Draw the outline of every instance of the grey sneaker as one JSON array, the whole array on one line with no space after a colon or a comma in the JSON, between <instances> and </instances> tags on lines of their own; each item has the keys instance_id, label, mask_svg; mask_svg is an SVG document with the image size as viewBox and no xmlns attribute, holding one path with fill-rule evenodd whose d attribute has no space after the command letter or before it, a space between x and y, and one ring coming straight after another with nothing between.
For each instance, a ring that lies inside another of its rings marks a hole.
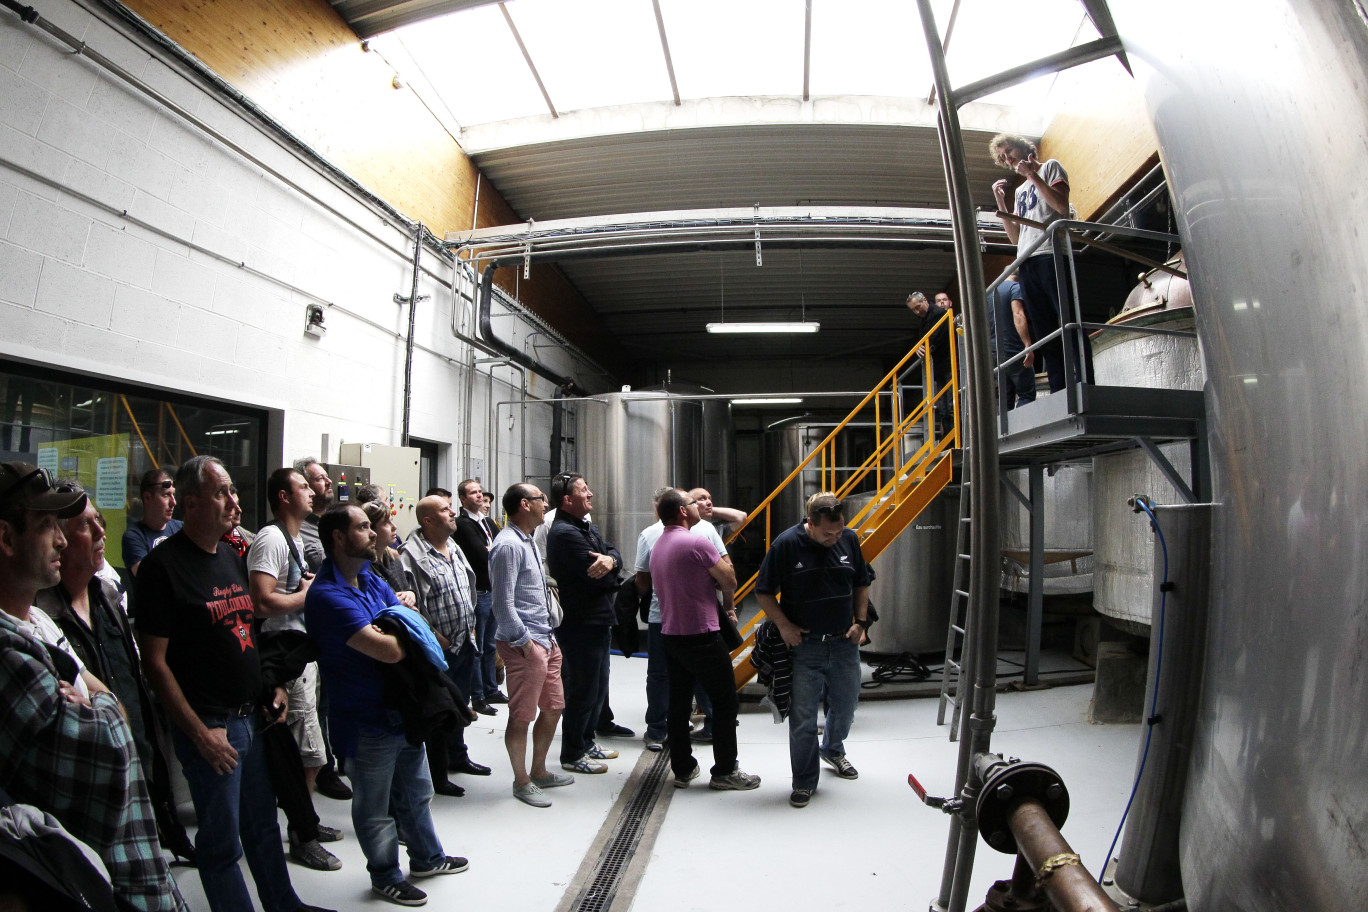
<instances>
[{"instance_id":1,"label":"grey sneaker","mask_svg":"<svg viewBox=\"0 0 1368 912\"><path fill-rule=\"evenodd\" d=\"M699 777L701 771L699 766L696 762L691 770L686 774L682 776L676 776L673 781L675 788L687 788L691 781Z\"/></svg>"},{"instance_id":2,"label":"grey sneaker","mask_svg":"<svg viewBox=\"0 0 1368 912\"><path fill-rule=\"evenodd\" d=\"M469 865L467 858L456 856L447 856L434 867L427 869L410 868L411 877L429 877L441 875L461 873L468 869Z\"/></svg>"},{"instance_id":3,"label":"grey sneaker","mask_svg":"<svg viewBox=\"0 0 1368 912\"><path fill-rule=\"evenodd\" d=\"M532 781L534 785L541 789L564 787L574 784L575 780L573 776L563 774L559 774L549 771L547 776L539 779L534 777Z\"/></svg>"},{"instance_id":4,"label":"grey sneaker","mask_svg":"<svg viewBox=\"0 0 1368 912\"><path fill-rule=\"evenodd\" d=\"M602 760L615 759L619 757L619 751L611 749L605 749L596 742L590 744L590 748L585 755L592 760Z\"/></svg>"},{"instance_id":5,"label":"grey sneaker","mask_svg":"<svg viewBox=\"0 0 1368 912\"><path fill-rule=\"evenodd\" d=\"M571 772L589 775L606 773L608 769L607 765L596 761L587 754L576 761L562 764L562 769Z\"/></svg>"},{"instance_id":6,"label":"grey sneaker","mask_svg":"<svg viewBox=\"0 0 1368 912\"><path fill-rule=\"evenodd\" d=\"M848 760L844 754L834 754L832 755L824 755L820 758L842 779L853 780L860 778L857 770Z\"/></svg>"},{"instance_id":7,"label":"grey sneaker","mask_svg":"<svg viewBox=\"0 0 1368 912\"><path fill-rule=\"evenodd\" d=\"M306 841L291 840L289 858L297 863L318 871L338 871L342 866L341 860L324 848L317 839Z\"/></svg>"},{"instance_id":8,"label":"grey sneaker","mask_svg":"<svg viewBox=\"0 0 1368 912\"><path fill-rule=\"evenodd\" d=\"M803 808L809 805L812 794L812 790L808 789L796 789L791 792L789 799L790 805L796 808Z\"/></svg>"},{"instance_id":9,"label":"grey sneaker","mask_svg":"<svg viewBox=\"0 0 1368 912\"><path fill-rule=\"evenodd\" d=\"M712 776L708 787L715 790L752 790L758 788L761 783L760 777L740 770L739 763L728 776Z\"/></svg>"},{"instance_id":10,"label":"grey sneaker","mask_svg":"<svg viewBox=\"0 0 1368 912\"><path fill-rule=\"evenodd\" d=\"M656 738L648 734L644 736L644 745L646 750L654 752L658 752L662 751L665 743L665 738Z\"/></svg>"},{"instance_id":11,"label":"grey sneaker","mask_svg":"<svg viewBox=\"0 0 1368 912\"><path fill-rule=\"evenodd\" d=\"M421 906L427 903L428 895L407 881L400 881L399 883L382 887L372 885L372 892L389 902L400 905L409 906Z\"/></svg>"},{"instance_id":12,"label":"grey sneaker","mask_svg":"<svg viewBox=\"0 0 1368 912\"><path fill-rule=\"evenodd\" d=\"M514 797L526 804L535 807L544 808L552 806L551 801L536 783L530 782L522 786L514 785L512 789Z\"/></svg>"},{"instance_id":13,"label":"grey sneaker","mask_svg":"<svg viewBox=\"0 0 1368 912\"><path fill-rule=\"evenodd\" d=\"M324 825L320 823L318 826L318 840L325 843L341 841L344 837L343 832L339 829Z\"/></svg>"}]
</instances>

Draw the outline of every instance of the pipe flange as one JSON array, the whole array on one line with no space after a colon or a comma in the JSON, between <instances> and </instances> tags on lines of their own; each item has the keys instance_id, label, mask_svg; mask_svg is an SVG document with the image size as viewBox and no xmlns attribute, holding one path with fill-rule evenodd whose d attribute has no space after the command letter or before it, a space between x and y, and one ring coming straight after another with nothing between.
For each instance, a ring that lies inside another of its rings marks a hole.
<instances>
[{"instance_id":1,"label":"pipe flange","mask_svg":"<svg viewBox=\"0 0 1368 912\"><path fill-rule=\"evenodd\" d=\"M1017 845L1008 823L1011 811L1021 800L1029 798L1039 802L1057 827L1062 827L1069 813L1069 794L1060 776L1051 768L1040 763L996 758L984 770L984 780L977 797L976 812L979 831L991 847L1006 854L1016 854Z\"/></svg>"},{"instance_id":2,"label":"pipe flange","mask_svg":"<svg viewBox=\"0 0 1368 912\"><path fill-rule=\"evenodd\" d=\"M981 912L1044 912L1053 908L1048 898L1042 893L1030 896L1022 896L1018 893L1014 893L1012 880L1001 880L994 883L985 896Z\"/></svg>"}]
</instances>

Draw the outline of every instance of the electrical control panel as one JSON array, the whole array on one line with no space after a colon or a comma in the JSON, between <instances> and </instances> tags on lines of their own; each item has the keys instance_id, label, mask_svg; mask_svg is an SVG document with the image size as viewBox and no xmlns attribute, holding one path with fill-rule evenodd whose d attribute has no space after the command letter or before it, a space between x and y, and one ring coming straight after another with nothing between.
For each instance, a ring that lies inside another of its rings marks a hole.
<instances>
[{"instance_id":1,"label":"electrical control panel","mask_svg":"<svg viewBox=\"0 0 1368 912\"><path fill-rule=\"evenodd\" d=\"M405 537L418 526L415 514L416 504L422 495L420 473L420 452L418 448L356 443L341 443L339 447L339 460L369 470L369 483L381 486L384 501L389 505L396 528L401 537Z\"/></svg>"},{"instance_id":2,"label":"electrical control panel","mask_svg":"<svg viewBox=\"0 0 1368 912\"><path fill-rule=\"evenodd\" d=\"M354 503L361 487L370 482L370 469L364 466L339 464L324 464L324 467L333 483L333 494L334 502L340 504Z\"/></svg>"}]
</instances>

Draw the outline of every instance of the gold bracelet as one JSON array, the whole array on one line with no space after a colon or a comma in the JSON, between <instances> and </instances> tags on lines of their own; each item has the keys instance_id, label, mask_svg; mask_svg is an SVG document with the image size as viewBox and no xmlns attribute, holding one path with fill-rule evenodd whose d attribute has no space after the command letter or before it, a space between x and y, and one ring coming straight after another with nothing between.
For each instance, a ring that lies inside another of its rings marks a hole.
<instances>
[{"instance_id":1,"label":"gold bracelet","mask_svg":"<svg viewBox=\"0 0 1368 912\"><path fill-rule=\"evenodd\" d=\"M1065 867L1081 865L1081 858L1075 853L1060 853L1044 861L1037 872L1036 885L1037 889L1043 887L1046 881L1058 870Z\"/></svg>"}]
</instances>

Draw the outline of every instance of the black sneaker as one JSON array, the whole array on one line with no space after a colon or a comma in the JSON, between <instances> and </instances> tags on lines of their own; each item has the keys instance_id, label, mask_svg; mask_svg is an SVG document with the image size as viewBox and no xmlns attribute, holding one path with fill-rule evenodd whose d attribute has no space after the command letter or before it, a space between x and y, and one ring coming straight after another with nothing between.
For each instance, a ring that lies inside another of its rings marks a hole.
<instances>
[{"instance_id":1,"label":"black sneaker","mask_svg":"<svg viewBox=\"0 0 1368 912\"><path fill-rule=\"evenodd\" d=\"M424 870L411 868L410 873L412 877L427 877L464 872L469 867L467 858L455 856L446 856L444 860L433 868Z\"/></svg>"},{"instance_id":2,"label":"black sneaker","mask_svg":"<svg viewBox=\"0 0 1368 912\"><path fill-rule=\"evenodd\" d=\"M859 772L842 753L833 755L824 755L820 758L841 778L849 780L859 779Z\"/></svg>"},{"instance_id":3,"label":"black sneaker","mask_svg":"<svg viewBox=\"0 0 1368 912\"><path fill-rule=\"evenodd\" d=\"M324 767L319 771L315 784L315 792L336 800L350 800L353 794L351 789L340 777L336 771L328 767Z\"/></svg>"},{"instance_id":4,"label":"black sneaker","mask_svg":"<svg viewBox=\"0 0 1368 912\"><path fill-rule=\"evenodd\" d=\"M477 714L493 716L498 714L498 710L487 701L478 700L472 702L472 708Z\"/></svg>"},{"instance_id":5,"label":"black sneaker","mask_svg":"<svg viewBox=\"0 0 1368 912\"><path fill-rule=\"evenodd\" d=\"M508 704L508 698L501 690L497 690L492 694L486 694L484 697L484 702L492 704Z\"/></svg>"},{"instance_id":6,"label":"black sneaker","mask_svg":"<svg viewBox=\"0 0 1368 912\"><path fill-rule=\"evenodd\" d=\"M597 729L596 734L606 737L635 737L635 731L623 725L615 723L605 728Z\"/></svg>"},{"instance_id":7,"label":"black sneaker","mask_svg":"<svg viewBox=\"0 0 1368 912\"><path fill-rule=\"evenodd\" d=\"M391 903L407 906L417 906L426 905L428 895L408 881L401 881L398 883L383 887L377 886L372 886L372 892Z\"/></svg>"},{"instance_id":8,"label":"black sneaker","mask_svg":"<svg viewBox=\"0 0 1368 912\"><path fill-rule=\"evenodd\" d=\"M791 792L789 799L790 805L796 808L803 808L808 806L812 796L812 790L808 789L796 789Z\"/></svg>"}]
</instances>

